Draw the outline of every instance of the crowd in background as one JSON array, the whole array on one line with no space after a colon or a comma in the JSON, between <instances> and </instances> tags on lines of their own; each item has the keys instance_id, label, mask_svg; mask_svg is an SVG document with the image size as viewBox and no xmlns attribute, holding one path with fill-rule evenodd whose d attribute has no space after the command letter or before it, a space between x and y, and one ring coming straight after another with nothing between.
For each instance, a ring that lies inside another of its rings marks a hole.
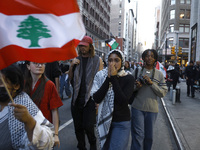
<instances>
[{"instance_id":1,"label":"crowd in background","mask_svg":"<svg viewBox=\"0 0 200 150\"><path fill-rule=\"evenodd\" d=\"M77 141L77 148L80 150L86 150L86 143L85 136L86 134L90 145L90 150L95 150L98 148L104 150L122 150L127 149L130 134L132 135L131 150L147 149L151 149L153 142L153 131L158 112L158 106L157 97L164 97L167 92L166 82L163 74L155 68L158 57L156 50L150 49L145 50L142 55L143 63L139 63L126 61L124 55L120 50L116 49L110 51L105 59L103 59L96 55L94 50L93 41L89 36L85 36L79 44L77 48L78 53L78 57L71 60L61 61L57 61L50 63L39 63L27 61L19 64L21 70L25 77L22 81L25 81L24 90L26 92L24 100L28 97L32 99L36 107L40 109L44 116L49 122L49 124L54 126L53 135L49 135L50 141L45 141L48 145L45 147L60 146L59 133L58 134L59 120L58 108L63 105L64 91L68 99L71 98L71 112L73 120L75 133ZM10 100L6 96L6 106ZM31 137L26 138L31 142ZM34 121L33 117L29 120ZM4 141L0 145L5 144ZM27 120L22 121L26 123ZM16 93L19 95L22 93ZM47 132L51 129L49 128Z\"/></svg>"}]
</instances>

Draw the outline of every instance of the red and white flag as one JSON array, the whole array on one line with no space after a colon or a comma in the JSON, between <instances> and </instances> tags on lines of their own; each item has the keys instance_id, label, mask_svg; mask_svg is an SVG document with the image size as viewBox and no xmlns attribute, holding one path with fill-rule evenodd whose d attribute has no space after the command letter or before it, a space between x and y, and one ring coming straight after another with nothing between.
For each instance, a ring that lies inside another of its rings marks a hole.
<instances>
[{"instance_id":1,"label":"red and white flag","mask_svg":"<svg viewBox=\"0 0 200 150\"><path fill-rule=\"evenodd\" d=\"M0 70L18 61L26 60L40 63L56 61L57 60L65 60L73 58L77 56L76 48L78 44L85 34L85 29L79 9L78 5L76 0L1 0L0 3Z\"/></svg>"},{"instance_id":2,"label":"red and white flag","mask_svg":"<svg viewBox=\"0 0 200 150\"><path fill-rule=\"evenodd\" d=\"M163 74L166 79L166 69L161 63L157 61L156 68L156 69L160 70Z\"/></svg>"}]
</instances>

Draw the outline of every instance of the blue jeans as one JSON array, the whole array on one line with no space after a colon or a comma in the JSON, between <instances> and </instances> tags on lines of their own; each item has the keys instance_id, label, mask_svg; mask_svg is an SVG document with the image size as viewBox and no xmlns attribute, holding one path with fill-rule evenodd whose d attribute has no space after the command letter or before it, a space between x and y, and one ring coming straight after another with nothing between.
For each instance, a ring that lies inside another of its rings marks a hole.
<instances>
[{"instance_id":1,"label":"blue jeans","mask_svg":"<svg viewBox=\"0 0 200 150\"><path fill-rule=\"evenodd\" d=\"M153 141L153 129L157 116L158 113L146 112L138 110L132 107L131 109L132 113L131 122L131 129L132 137L131 150L151 150L152 145Z\"/></svg>"},{"instance_id":2,"label":"blue jeans","mask_svg":"<svg viewBox=\"0 0 200 150\"><path fill-rule=\"evenodd\" d=\"M112 122L111 125L110 129L109 134L104 145L103 150L127 150L129 139L131 127L131 122L129 121L125 121L121 122Z\"/></svg>"},{"instance_id":3,"label":"blue jeans","mask_svg":"<svg viewBox=\"0 0 200 150\"><path fill-rule=\"evenodd\" d=\"M65 82L66 74L62 74L60 77L60 92L59 90L60 94L60 97L63 97L63 92L64 88L65 90L66 95L70 97L71 96L70 85L69 80L68 78Z\"/></svg>"}]
</instances>

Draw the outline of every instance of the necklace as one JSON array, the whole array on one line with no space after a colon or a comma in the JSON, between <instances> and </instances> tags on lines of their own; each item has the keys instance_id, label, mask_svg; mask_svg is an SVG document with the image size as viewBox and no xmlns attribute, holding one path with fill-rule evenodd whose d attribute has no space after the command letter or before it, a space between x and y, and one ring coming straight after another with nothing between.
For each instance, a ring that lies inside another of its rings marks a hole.
<instances>
[{"instance_id":1,"label":"necklace","mask_svg":"<svg viewBox=\"0 0 200 150\"><path fill-rule=\"evenodd\" d=\"M150 71L146 71L147 74L150 74Z\"/></svg>"}]
</instances>

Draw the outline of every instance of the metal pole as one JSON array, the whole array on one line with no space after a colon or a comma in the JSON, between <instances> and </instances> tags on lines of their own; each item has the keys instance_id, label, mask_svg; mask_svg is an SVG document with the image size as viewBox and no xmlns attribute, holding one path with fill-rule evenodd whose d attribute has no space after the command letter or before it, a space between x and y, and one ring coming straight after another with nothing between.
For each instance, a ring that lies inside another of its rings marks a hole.
<instances>
[{"instance_id":1,"label":"metal pole","mask_svg":"<svg viewBox=\"0 0 200 150\"><path fill-rule=\"evenodd\" d=\"M170 87L170 100L172 100L173 94L173 87Z\"/></svg>"},{"instance_id":2,"label":"metal pole","mask_svg":"<svg viewBox=\"0 0 200 150\"><path fill-rule=\"evenodd\" d=\"M167 32L166 35L166 39L165 52L165 64L166 66L166 62L167 52L167 46L168 48L167 43Z\"/></svg>"},{"instance_id":3,"label":"metal pole","mask_svg":"<svg viewBox=\"0 0 200 150\"><path fill-rule=\"evenodd\" d=\"M173 90L172 103L174 106L176 99L176 90Z\"/></svg>"},{"instance_id":4,"label":"metal pole","mask_svg":"<svg viewBox=\"0 0 200 150\"><path fill-rule=\"evenodd\" d=\"M178 50L178 31L174 32L176 33L176 48L175 51L176 49L176 53L175 62L177 63Z\"/></svg>"}]
</instances>

